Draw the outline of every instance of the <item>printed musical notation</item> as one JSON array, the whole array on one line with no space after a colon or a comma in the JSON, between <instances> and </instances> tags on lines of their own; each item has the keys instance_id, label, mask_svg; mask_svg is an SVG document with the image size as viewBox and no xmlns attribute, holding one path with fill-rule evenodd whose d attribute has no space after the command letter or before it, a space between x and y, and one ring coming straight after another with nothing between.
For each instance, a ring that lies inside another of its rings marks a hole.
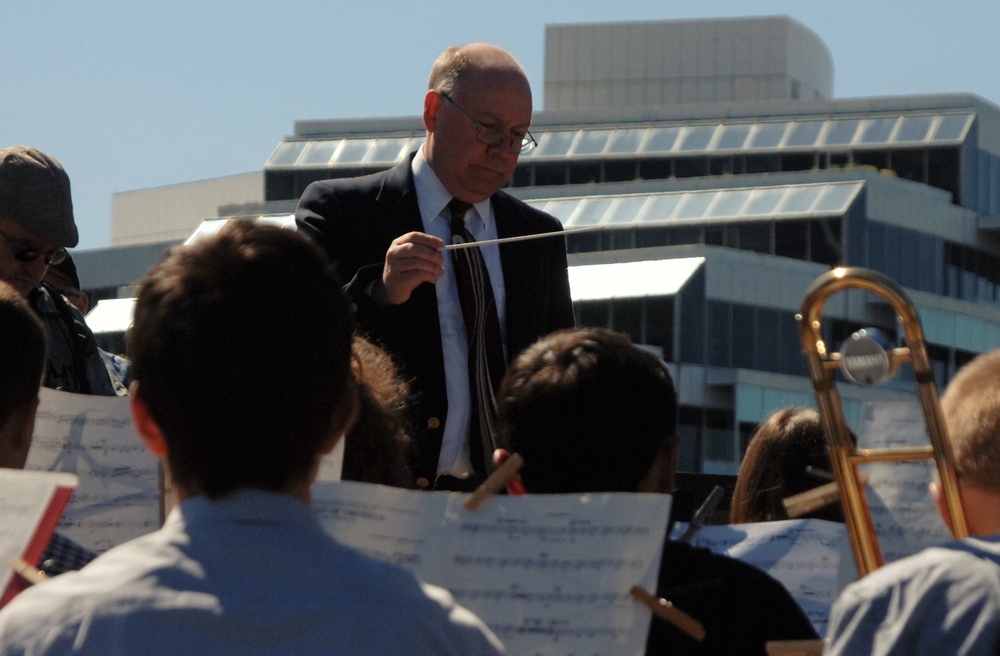
<instances>
[{"instance_id":1,"label":"printed musical notation","mask_svg":"<svg viewBox=\"0 0 1000 656\"><path fill-rule=\"evenodd\" d=\"M42 388L33 437L25 469L72 473L78 475L79 483L61 519L58 530L81 545L98 552L157 529L160 524L160 477L157 459L148 452L133 427L127 397L108 397L73 394Z\"/></svg>"},{"instance_id":2,"label":"printed musical notation","mask_svg":"<svg viewBox=\"0 0 1000 656\"><path fill-rule=\"evenodd\" d=\"M313 488L313 508L328 532L343 543L416 570L424 580L450 590L459 602L480 616L504 642L509 653L533 655L606 654L643 654L651 614L628 595L633 584L654 590L670 506L669 496L636 494L495 496L480 510L470 513L461 506L466 495L422 492L347 482L320 483Z\"/></svg>"},{"instance_id":3,"label":"printed musical notation","mask_svg":"<svg viewBox=\"0 0 1000 656\"><path fill-rule=\"evenodd\" d=\"M805 519L718 526L703 526L692 540L692 544L741 560L762 569L784 585L809 618L820 636L825 635L831 606L840 590L857 576L845 525L823 520ZM683 530L684 524L678 524L674 529L674 536Z\"/></svg>"},{"instance_id":4,"label":"printed musical notation","mask_svg":"<svg viewBox=\"0 0 1000 656\"><path fill-rule=\"evenodd\" d=\"M952 537L940 517L935 503L928 490L929 483L933 480L935 467L932 460L927 461L871 463L858 468L869 477L865 492L884 561L888 563L913 554L925 548L950 541ZM858 446L866 448L882 448L929 445L922 408L918 404L903 402L869 402L864 405L861 425L858 431Z\"/></svg>"}]
</instances>

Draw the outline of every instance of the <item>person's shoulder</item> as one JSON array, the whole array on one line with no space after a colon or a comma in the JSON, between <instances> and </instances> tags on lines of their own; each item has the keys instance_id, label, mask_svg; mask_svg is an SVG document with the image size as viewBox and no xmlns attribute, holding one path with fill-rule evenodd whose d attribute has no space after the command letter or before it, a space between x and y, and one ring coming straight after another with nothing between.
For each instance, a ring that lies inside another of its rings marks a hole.
<instances>
[{"instance_id":1,"label":"person's shoulder","mask_svg":"<svg viewBox=\"0 0 1000 656\"><path fill-rule=\"evenodd\" d=\"M378 192L384 189L387 185L391 187L407 185L410 177L408 162L399 164L391 168L356 176L324 179L314 181L307 186L301 197L306 200L313 198L329 196L348 196L352 194L364 195Z\"/></svg>"},{"instance_id":2,"label":"person's shoulder","mask_svg":"<svg viewBox=\"0 0 1000 656\"><path fill-rule=\"evenodd\" d=\"M914 594L917 589L921 594L931 594L935 589L953 586L961 582L973 585L995 585L1000 578L1000 555L994 542L992 549L985 551L975 548L975 541L959 541L945 545L928 548L907 557L888 563L848 586L838 600L838 606L860 599L871 599L890 596L906 588L908 594Z\"/></svg>"},{"instance_id":3,"label":"person's shoulder","mask_svg":"<svg viewBox=\"0 0 1000 656\"><path fill-rule=\"evenodd\" d=\"M428 584L412 571L396 564L379 560L338 543L342 550L337 568L342 592L357 599L356 608L369 617L387 616L392 618L391 623L381 626L379 640L385 644L409 644L411 654L502 654L502 644L480 618L457 602L451 593L439 586Z\"/></svg>"}]
</instances>

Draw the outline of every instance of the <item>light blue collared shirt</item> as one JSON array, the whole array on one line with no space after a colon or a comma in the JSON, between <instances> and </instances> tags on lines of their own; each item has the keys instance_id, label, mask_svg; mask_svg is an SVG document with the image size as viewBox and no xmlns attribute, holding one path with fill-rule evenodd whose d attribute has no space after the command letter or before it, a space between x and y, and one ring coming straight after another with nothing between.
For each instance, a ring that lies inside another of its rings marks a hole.
<instances>
[{"instance_id":1,"label":"light blue collared shirt","mask_svg":"<svg viewBox=\"0 0 1000 656\"><path fill-rule=\"evenodd\" d=\"M469 611L457 605L448 591L421 582L413 573L386 562L377 561L339 543L325 533L307 503L287 495L247 489L215 501L196 495L174 508L161 529L111 549L79 571L62 574L20 593L0 614L0 654L196 654L209 656L347 653L354 655L498 656L502 649L493 633Z\"/></svg>"},{"instance_id":2,"label":"light blue collared shirt","mask_svg":"<svg viewBox=\"0 0 1000 656\"><path fill-rule=\"evenodd\" d=\"M448 410L445 420L442 446L438 463L438 473L445 473L460 477L472 471L467 435L471 418L471 401L468 370L468 349L466 332L450 252L445 252L444 264L445 274L435 283L442 340ZM447 206L452 197L442 184L425 158L421 147L411 163L424 232L438 237L449 243L451 238L450 215ZM488 271L496 300L502 339L506 352L505 291L498 245L480 247ZM466 226L477 241L497 238L496 225L490 198L473 205L466 215Z\"/></svg>"}]
</instances>

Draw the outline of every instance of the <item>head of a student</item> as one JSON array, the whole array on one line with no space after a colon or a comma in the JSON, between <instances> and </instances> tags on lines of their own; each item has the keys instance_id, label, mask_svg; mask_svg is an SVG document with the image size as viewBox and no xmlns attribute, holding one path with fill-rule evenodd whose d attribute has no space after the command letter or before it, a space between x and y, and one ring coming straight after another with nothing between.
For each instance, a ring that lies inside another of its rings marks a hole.
<instances>
[{"instance_id":1,"label":"head of a student","mask_svg":"<svg viewBox=\"0 0 1000 656\"><path fill-rule=\"evenodd\" d=\"M67 254L62 261L49 265L43 278L43 282L47 284L56 292L62 295L79 310L81 314L86 315L89 309L89 296L82 290L79 277L75 263L71 255Z\"/></svg>"},{"instance_id":2,"label":"head of a student","mask_svg":"<svg viewBox=\"0 0 1000 656\"><path fill-rule=\"evenodd\" d=\"M359 335L354 336L352 350L352 368L358 384L359 410L357 421L346 435L342 479L405 487L410 485L410 473L407 463L407 454L411 441L406 414L410 394L408 382L401 377L390 355L375 343Z\"/></svg>"},{"instance_id":3,"label":"head of a student","mask_svg":"<svg viewBox=\"0 0 1000 656\"><path fill-rule=\"evenodd\" d=\"M1000 350L995 350L978 356L958 371L941 397L941 408L955 459L957 477L969 530L973 535L989 535L1000 531ZM933 483L932 492L937 498L942 517L951 525L939 484Z\"/></svg>"},{"instance_id":4,"label":"head of a student","mask_svg":"<svg viewBox=\"0 0 1000 656\"><path fill-rule=\"evenodd\" d=\"M65 248L78 244L78 233L73 214L69 177L58 161L35 148L26 146L13 146L0 149L0 280L7 282L25 297L38 287L45 275L49 262L55 262L65 256Z\"/></svg>"},{"instance_id":5,"label":"head of a student","mask_svg":"<svg viewBox=\"0 0 1000 656\"><path fill-rule=\"evenodd\" d=\"M600 328L562 329L543 338L522 352L509 368L500 389L498 414L499 438L504 448L498 459L502 459L506 452L517 452L525 459L520 476L525 489L530 493L627 492L645 491L668 492L672 489L679 441L676 435L677 400L674 384L663 360L632 344L627 336Z\"/></svg>"},{"instance_id":6,"label":"head of a student","mask_svg":"<svg viewBox=\"0 0 1000 656\"><path fill-rule=\"evenodd\" d=\"M532 116L531 90L523 68L509 52L497 46L484 43L476 43L448 48L432 67L424 102L423 118L426 131L425 157L444 186L454 197L474 204L488 198L508 181L517 163L523 138L527 135Z\"/></svg>"},{"instance_id":7,"label":"head of a student","mask_svg":"<svg viewBox=\"0 0 1000 656\"><path fill-rule=\"evenodd\" d=\"M353 421L356 410L356 392L350 367L352 322L338 283L323 253L305 237L288 229L236 221L228 223L215 237L171 249L147 274L140 285L129 342L134 382L131 389L134 423L154 454L165 456L181 498L199 493L215 499L244 488L283 492L308 490L322 453L330 451Z\"/></svg>"},{"instance_id":8,"label":"head of a student","mask_svg":"<svg viewBox=\"0 0 1000 656\"><path fill-rule=\"evenodd\" d=\"M786 498L819 486L827 481L809 472L808 467L823 471L831 470L824 432L819 414L814 408L792 408L776 410L759 425L751 438L734 487L730 519L732 523L745 523L790 519L783 503ZM844 522L841 504L834 503L812 512L809 517Z\"/></svg>"},{"instance_id":9,"label":"head of a student","mask_svg":"<svg viewBox=\"0 0 1000 656\"><path fill-rule=\"evenodd\" d=\"M30 444L46 356L46 340L43 325L18 290L4 282L0 282L0 458L0 467L21 469L24 465Z\"/></svg>"}]
</instances>

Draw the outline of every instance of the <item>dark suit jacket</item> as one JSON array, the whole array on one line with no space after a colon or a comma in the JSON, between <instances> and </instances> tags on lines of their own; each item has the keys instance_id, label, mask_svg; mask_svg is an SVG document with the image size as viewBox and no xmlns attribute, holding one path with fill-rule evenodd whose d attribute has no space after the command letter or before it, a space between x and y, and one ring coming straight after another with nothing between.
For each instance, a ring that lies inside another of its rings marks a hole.
<instances>
[{"instance_id":1,"label":"dark suit jacket","mask_svg":"<svg viewBox=\"0 0 1000 656\"><path fill-rule=\"evenodd\" d=\"M385 348L396 361L414 393L411 416L418 451L410 462L417 484L423 487L435 477L447 408L442 347L435 289L430 283L418 286L408 301L395 307L376 304L365 292L367 285L382 274L385 255L393 239L408 232L423 230L411 168L411 158L387 171L358 178L320 181L310 184L302 195L296 213L298 229L314 238L329 254L356 309L355 319L360 330ZM536 340L554 330L574 325L564 238L557 237L500 244L500 253L506 293L506 342L510 360ZM558 221L500 190L491 199L499 238L562 230Z\"/></svg>"}]
</instances>

